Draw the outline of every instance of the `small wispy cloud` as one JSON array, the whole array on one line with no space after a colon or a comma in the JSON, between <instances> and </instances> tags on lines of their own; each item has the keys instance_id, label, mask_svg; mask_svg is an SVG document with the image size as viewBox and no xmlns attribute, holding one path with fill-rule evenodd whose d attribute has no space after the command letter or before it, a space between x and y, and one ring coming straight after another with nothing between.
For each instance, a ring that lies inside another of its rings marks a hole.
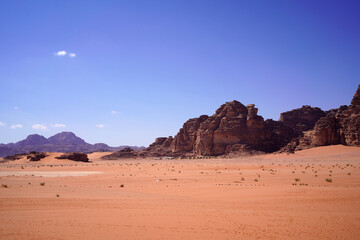
<instances>
[{"instance_id":1,"label":"small wispy cloud","mask_svg":"<svg viewBox=\"0 0 360 240\"><path fill-rule=\"evenodd\" d=\"M36 124L32 125L32 128L36 130L41 130L45 131L49 129L48 128L46 125L40 124Z\"/></svg>"},{"instance_id":2,"label":"small wispy cloud","mask_svg":"<svg viewBox=\"0 0 360 240\"><path fill-rule=\"evenodd\" d=\"M66 125L64 124L58 123L54 123L56 124L51 124L51 127L60 128L66 128Z\"/></svg>"},{"instance_id":3,"label":"small wispy cloud","mask_svg":"<svg viewBox=\"0 0 360 240\"><path fill-rule=\"evenodd\" d=\"M76 55L75 53L69 53L69 57L73 58L77 56Z\"/></svg>"},{"instance_id":4,"label":"small wispy cloud","mask_svg":"<svg viewBox=\"0 0 360 240\"><path fill-rule=\"evenodd\" d=\"M14 110L17 110L20 109L16 106L14 106Z\"/></svg>"},{"instance_id":5,"label":"small wispy cloud","mask_svg":"<svg viewBox=\"0 0 360 240\"><path fill-rule=\"evenodd\" d=\"M106 126L102 124L99 124L95 126L98 128L104 128Z\"/></svg>"},{"instance_id":6,"label":"small wispy cloud","mask_svg":"<svg viewBox=\"0 0 360 240\"><path fill-rule=\"evenodd\" d=\"M113 110L111 112L112 115L116 115L117 113L117 111Z\"/></svg>"},{"instance_id":7,"label":"small wispy cloud","mask_svg":"<svg viewBox=\"0 0 360 240\"><path fill-rule=\"evenodd\" d=\"M11 125L10 128L13 129L22 128L24 127L20 124L14 124L16 125Z\"/></svg>"},{"instance_id":8,"label":"small wispy cloud","mask_svg":"<svg viewBox=\"0 0 360 240\"><path fill-rule=\"evenodd\" d=\"M64 56L68 53L66 51L62 50L63 51L59 51L54 54L57 56Z\"/></svg>"},{"instance_id":9,"label":"small wispy cloud","mask_svg":"<svg viewBox=\"0 0 360 240\"><path fill-rule=\"evenodd\" d=\"M5 126L5 123L4 123L0 121L0 126Z\"/></svg>"}]
</instances>

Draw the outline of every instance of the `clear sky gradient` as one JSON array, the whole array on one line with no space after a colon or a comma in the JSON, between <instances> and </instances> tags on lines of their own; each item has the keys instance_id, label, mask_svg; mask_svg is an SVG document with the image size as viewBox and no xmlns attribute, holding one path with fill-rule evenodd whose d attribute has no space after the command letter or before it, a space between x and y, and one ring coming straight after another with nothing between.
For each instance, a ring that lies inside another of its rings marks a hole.
<instances>
[{"instance_id":1,"label":"clear sky gradient","mask_svg":"<svg viewBox=\"0 0 360 240\"><path fill-rule=\"evenodd\" d=\"M219 106L227 101L238 100L245 105L255 103L263 117L277 120L281 112L307 105L320 107L325 110L349 104L360 80L360 1L303 0L281 1L270 0L204 1L136 1L86 0L82 1L13 0L0 2L0 143L16 142L35 132L48 137L61 131L71 131L91 143L102 142L115 146L122 145L149 145L156 137L175 135L185 121L203 114L212 115Z\"/></svg>"}]
</instances>

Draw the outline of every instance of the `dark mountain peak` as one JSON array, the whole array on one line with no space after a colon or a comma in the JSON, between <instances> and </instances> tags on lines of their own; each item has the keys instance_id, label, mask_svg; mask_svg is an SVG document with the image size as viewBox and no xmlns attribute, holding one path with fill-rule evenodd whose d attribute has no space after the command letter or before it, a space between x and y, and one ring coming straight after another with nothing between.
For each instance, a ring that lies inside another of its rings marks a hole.
<instances>
[{"instance_id":1,"label":"dark mountain peak","mask_svg":"<svg viewBox=\"0 0 360 240\"><path fill-rule=\"evenodd\" d=\"M33 134L31 135L30 135L24 140L18 142L15 144L19 146L32 145L38 145L45 144L47 143L47 139L43 136L38 134Z\"/></svg>"},{"instance_id":2,"label":"dark mountain peak","mask_svg":"<svg viewBox=\"0 0 360 240\"><path fill-rule=\"evenodd\" d=\"M54 144L70 144L75 145L82 144L86 144L86 142L82 139L76 136L74 133L70 132L63 132L56 134L48 139L48 142Z\"/></svg>"},{"instance_id":3,"label":"dark mountain peak","mask_svg":"<svg viewBox=\"0 0 360 240\"><path fill-rule=\"evenodd\" d=\"M126 147L130 147L135 150L140 150L145 147L127 146L111 147L106 144L102 143L97 143L93 145L85 142L85 141L71 132L61 132L47 139L40 135L36 134L30 135L25 139L16 143L0 144L0 157L2 157L20 153L26 153L31 151L44 152L84 152L86 153L98 151L117 151L125 148Z\"/></svg>"},{"instance_id":4,"label":"dark mountain peak","mask_svg":"<svg viewBox=\"0 0 360 240\"><path fill-rule=\"evenodd\" d=\"M43 139L47 139L43 136L38 134L31 134L30 136L29 134L25 140L32 140Z\"/></svg>"},{"instance_id":5,"label":"dark mountain peak","mask_svg":"<svg viewBox=\"0 0 360 240\"><path fill-rule=\"evenodd\" d=\"M103 143L98 143L94 144L95 147L101 149L109 149L109 146L107 144Z\"/></svg>"}]
</instances>

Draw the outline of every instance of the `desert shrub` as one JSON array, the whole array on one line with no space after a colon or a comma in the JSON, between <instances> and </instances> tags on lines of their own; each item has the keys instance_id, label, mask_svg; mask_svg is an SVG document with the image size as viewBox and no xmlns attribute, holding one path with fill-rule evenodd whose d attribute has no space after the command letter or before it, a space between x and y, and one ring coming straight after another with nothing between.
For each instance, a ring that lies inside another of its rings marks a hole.
<instances>
[{"instance_id":1,"label":"desert shrub","mask_svg":"<svg viewBox=\"0 0 360 240\"><path fill-rule=\"evenodd\" d=\"M326 178L325 181L331 183L332 183L332 179L330 178Z\"/></svg>"},{"instance_id":2,"label":"desert shrub","mask_svg":"<svg viewBox=\"0 0 360 240\"><path fill-rule=\"evenodd\" d=\"M41 186L45 186L45 182L41 182L40 184Z\"/></svg>"}]
</instances>

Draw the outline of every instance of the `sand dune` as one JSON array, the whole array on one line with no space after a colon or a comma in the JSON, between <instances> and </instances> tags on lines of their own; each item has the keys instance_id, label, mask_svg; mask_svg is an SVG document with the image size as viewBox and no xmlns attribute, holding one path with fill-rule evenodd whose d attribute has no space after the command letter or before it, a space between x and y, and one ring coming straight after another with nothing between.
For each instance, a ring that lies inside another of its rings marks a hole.
<instances>
[{"instance_id":1,"label":"sand dune","mask_svg":"<svg viewBox=\"0 0 360 240\"><path fill-rule=\"evenodd\" d=\"M275 154L227 159L157 160L152 159L107 161L98 159L105 153L95 153L90 155L91 163L81 163L55 159L53 154L40 162L31 164L21 160L0 164L0 172L75 172L94 171L103 173L85 176L40 177L35 175L19 176L0 176L0 223L0 239L358 239L360 232L360 147L330 146L301 151L294 154Z\"/></svg>"}]
</instances>

